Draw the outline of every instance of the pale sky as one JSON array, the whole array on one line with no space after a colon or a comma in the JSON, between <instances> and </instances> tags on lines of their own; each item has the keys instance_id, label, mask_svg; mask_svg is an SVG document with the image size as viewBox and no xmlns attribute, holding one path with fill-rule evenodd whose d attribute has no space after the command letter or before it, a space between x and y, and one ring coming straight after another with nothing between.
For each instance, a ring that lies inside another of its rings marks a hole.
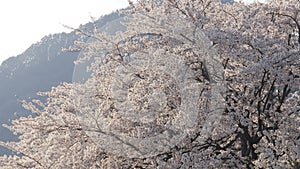
<instances>
[{"instance_id":1,"label":"pale sky","mask_svg":"<svg viewBox=\"0 0 300 169\"><path fill-rule=\"evenodd\" d=\"M2 0L0 4L0 64L9 57L18 55L25 51L30 45L39 41L43 37L50 34L65 32L70 32L70 30L62 26L62 24L77 28L80 24L84 24L90 21L90 15L97 18L114 10L126 7L128 4L127 0ZM255 1L253 0L243 0L248 2Z\"/></svg>"},{"instance_id":2,"label":"pale sky","mask_svg":"<svg viewBox=\"0 0 300 169\"><path fill-rule=\"evenodd\" d=\"M70 30L62 26L63 24L77 28L80 24L84 24L91 21L90 16L96 17L97 18L114 10L128 6L128 0L2 0L0 4L0 63L9 57L18 55L25 51L32 44L37 42L46 35L63 32L70 32Z\"/></svg>"}]
</instances>

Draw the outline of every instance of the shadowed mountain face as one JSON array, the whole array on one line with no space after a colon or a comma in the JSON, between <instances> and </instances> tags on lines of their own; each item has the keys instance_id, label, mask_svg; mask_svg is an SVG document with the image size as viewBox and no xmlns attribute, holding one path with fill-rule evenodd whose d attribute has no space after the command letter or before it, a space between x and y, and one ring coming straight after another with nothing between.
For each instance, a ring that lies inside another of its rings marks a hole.
<instances>
[{"instance_id":1,"label":"shadowed mountain face","mask_svg":"<svg viewBox=\"0 0 300 169\"><path fill-rule=\"evenodd\" d=\"M0 68L0 124L10 124L9 120L15 119L21 116L27 116L31 113L22 108L21 103L17 100L25 100L29 101L36 98L44 100L35 94L40 91L50 91L52 86L56 86L63 82L72 82L72 78L74 69L74 62L77 58L80 52L63 52L61 48L68 48L73 45L74 41L77 40L87 41L89 39L80 37L73 32L69 33L64 33L46 36L38 43L32 45L23 53L15 57L12 57L3 62ZM120 21L121 16L117 13L113 13L102 17L96 22L101 31L121 30ZM13 135L9 130L1 126L0 127L0 141L17 141L17 136ZM12 152L5 148L0 146L0 155L7 154L11 154ZM93 24L89 23L83 26L88 30L92 30Z\"/></svg>"}]
</instances>

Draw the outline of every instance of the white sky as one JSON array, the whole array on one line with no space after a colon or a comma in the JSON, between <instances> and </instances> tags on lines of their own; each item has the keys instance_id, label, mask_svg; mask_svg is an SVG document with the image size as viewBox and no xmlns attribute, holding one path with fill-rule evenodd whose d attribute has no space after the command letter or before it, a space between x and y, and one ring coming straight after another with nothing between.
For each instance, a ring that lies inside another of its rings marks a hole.
<instances>
[{"instance_id":1,"label":"white sky","mask_svg":"<svg viewBox=\"0 0 300 169\"><path fill-rule=\"evenodd\" d=\"M0 2L0 63L9 57L18 55L25 51L30 45L37 42L46 35L63 32L71 32L66 28L61 25L63 24L77 28L80 24L84 24L91 21L90 16L93 16L97 18L114 10L128 6L127 0L4 0Z\"/></svg>"},{"instance_id":2,"label":"white sky","mask_svg":"<svg viewBox=\"0 0 300 169\"><path fill-rule=\"evenodd\" d=\"M93 16L97 18L114 10L126 7L128 3L127 0L2 0L0 4L0 64L9 57L18 55L25 51L30 45L39 41L43 37L50 34L65 32L69 32L71 31L61 25L63 24L77 28L80 24L84 24L90 21L90 16ZM255 0L243 0L246 2L250 2Z\"/></svg>"}]
</instances>

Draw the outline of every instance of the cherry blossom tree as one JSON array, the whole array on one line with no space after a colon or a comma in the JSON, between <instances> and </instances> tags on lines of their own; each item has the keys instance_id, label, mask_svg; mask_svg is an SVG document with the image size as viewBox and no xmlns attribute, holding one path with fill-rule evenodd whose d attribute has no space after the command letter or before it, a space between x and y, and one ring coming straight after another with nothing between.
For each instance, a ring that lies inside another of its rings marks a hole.
<instances>
[{"instance_id":1,"label":"cherry blossom tree","mask_svg":"<svg viewBox=\"0 0 300 169\"><path fill-rule=\"evenodd\" d=\"M19 135L20 142L0 143L20 155L0 157L0 165L4 168L299 168L300 164L300 115L300 79L300 0L271 0L267 3L255 3L248 5L237 2L233 4L222 4L217 0L198 1L188 0L180 0L151 1L142 0L135 3L130 2L131 8L123 12L129 16L124 23L128 30L111 35L97 32L96 26L94 35L88 35L95 40L85 44L80 42L75 43L84 51L84 57L78 60L77 64L93 58L94 62L89 66L91 77L84 83L74 83L53 87L51 91L38 94L48 98L46 103L36 100L29 103L23 102L23 107L36 115L32 117L22 117L12 122L13 126L7 126L11 131ZM80 33L85 34L82 30L76 30Z\"/></svg>"}]
</instances>

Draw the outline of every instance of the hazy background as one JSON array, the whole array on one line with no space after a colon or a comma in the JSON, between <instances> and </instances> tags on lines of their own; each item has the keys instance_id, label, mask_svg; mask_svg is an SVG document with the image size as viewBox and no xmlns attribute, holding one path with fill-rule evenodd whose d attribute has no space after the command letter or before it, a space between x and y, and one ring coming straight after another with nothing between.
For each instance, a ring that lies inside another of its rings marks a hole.
<instances>
[{"instance_id":1,"label":"hazy background","mask_svg":"<svg viewBox=\"0 0 300 169\"><path fill-rule=\"evenodd\" d=\"M102 15L107 14L114 10L126 7L128 4L127 0L25 0L10 0L8 1L1 1L0 6L0 64L9 57L18 55L25 51L30 45L37 42L46 35L63 32L71 32L66 28L61 25L63 24L77 28L80 24L84 24L91 21L90 16L98 18Z\"/></svg>"}]
</instances>

